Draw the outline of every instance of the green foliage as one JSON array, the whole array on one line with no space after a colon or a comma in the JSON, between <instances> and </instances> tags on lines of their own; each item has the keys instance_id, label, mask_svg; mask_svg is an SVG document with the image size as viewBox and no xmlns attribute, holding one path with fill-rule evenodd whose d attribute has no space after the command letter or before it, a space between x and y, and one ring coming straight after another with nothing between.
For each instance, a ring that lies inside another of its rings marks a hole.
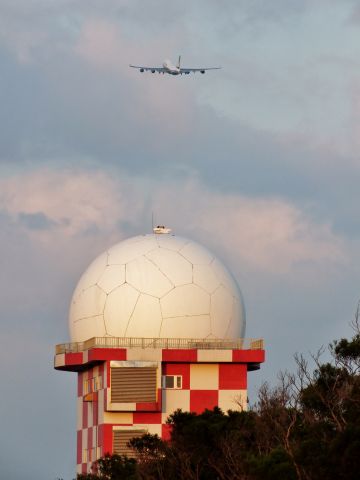
<instances>
[{"instance_id":1,"label":"green foliage","mask_svg":"<svg viewBox=\"0 0 360 480\"><path fill-rule=\"evenodd\" d=\"M343 395L344 390L347 389L352 379L348 371L344 368L339 368L327 363L319 366L315 371L312 382L305 388L301 391L300 398L304 408L309 410L313 410L318 416L331 422L335 421L335 414L340 415L344 410L344 404L340 399Z\"/></svg>"},{"instance_id":2,"label":"green foliage","mask_svg":"<svg viewBox=\"0 0 360 480\"><path fill-rule=\"evenodd\" d=\"M347 339L342 339L333 343L332 348L336 356L340 359L344 359L351 360L357 362L360 358L360 334L356 334L350 341Z\"/></svg>"},{"instance_id":3,"label":"green foliage","mask_svg":"<svg viewBox=\"0 0 360 480\"><path fill-rule=\"evenodd\" d=\"M297 476L291 459L287 453L281 448L279 447L272 450L269 454L258 457L254 457L250 462L250 470L254 477L264 480L277 480L281 479L292 480L296 480Z\"/></svg>"},{"instance_id":4,"label":"green foliage","mask_svg":"<svg viewBox=\"0 0 360 480\"><path fill-rule=\"evenodd\" d=\"M148 461L152 459L158 459L165 455L165 444L158 435L145 434L141 437L138 437L130 440L129 444L137 453L139 457L143 459L143 461Z\"/></svg>"},{"instance_id":5,"label":"green foliage","mask_svg":"<svg viewBox=\"0 0 360 480\"><path fill-rule=\"evenodd\" d=\"M77 474L77 480L120 480L124 479L129 480L134 480L137 478L136 473L136 462L134 459L124 456L115 454L111 455L107 453L93 464L93 471L99 473L87 474Z\"/></svg>"}]
</instances>

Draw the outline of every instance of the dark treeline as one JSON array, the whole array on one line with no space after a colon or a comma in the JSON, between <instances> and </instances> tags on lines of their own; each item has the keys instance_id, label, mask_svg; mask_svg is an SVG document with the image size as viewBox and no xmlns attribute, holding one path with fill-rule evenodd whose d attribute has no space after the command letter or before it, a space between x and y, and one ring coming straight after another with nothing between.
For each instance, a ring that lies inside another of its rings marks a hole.
<instances>
[{"instance_id":1,"label":"dark treeline","mask_svg":"<svg viewBox=\"0 0 360 480\"><path fill-rule=\"evenodd\" d=\"M155 435L145 435L130 442L136 456L136 460L117 455L106 455L94 464L97 474L78 475L78 480L106 479L190 480L356 480L360 477L360 335L358 327L353 339L336 341L330 346L331 358L330 362L322 363L320 353L313 357L316 366L311 370L303 356L296 356L297 370L295 374L285 373L280 375L280 382L274 389L265 384L259 391L258 402L248 411L230 411L226 414L216 408L212 411L206 411L200 415L179 411L174 412L167 421L172 425L171 441L165 442Z\"/></svg>"}]
</instances>

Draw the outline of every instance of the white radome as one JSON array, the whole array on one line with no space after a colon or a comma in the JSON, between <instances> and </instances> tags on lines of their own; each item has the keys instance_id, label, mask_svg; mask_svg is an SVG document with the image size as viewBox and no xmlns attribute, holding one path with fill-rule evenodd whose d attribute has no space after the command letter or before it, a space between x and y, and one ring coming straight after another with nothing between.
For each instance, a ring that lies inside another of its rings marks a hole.
<instances>
[{"instance_id":1,"label":"white radome","mask_svg":"<svg viewBox=\"0 0 360 480\"><path fill-rule=\"evenodd\" d=\"M209 251L197 243L182 237L171 235L151 234L130 238L115 245L95 259L81 277L74 292L70 307L69 320L70 337L72 342L81 342L93 337L194 338L198 339L211 338L243 338L245 333L245 313L243 299L239 288L233 277L223 264Z\"/></svg>"}]
</instances>

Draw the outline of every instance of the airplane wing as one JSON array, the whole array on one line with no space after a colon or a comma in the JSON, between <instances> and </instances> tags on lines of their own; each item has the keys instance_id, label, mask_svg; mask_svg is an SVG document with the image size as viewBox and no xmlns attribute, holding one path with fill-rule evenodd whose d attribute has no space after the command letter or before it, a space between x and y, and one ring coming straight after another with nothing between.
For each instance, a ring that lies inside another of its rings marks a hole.
<instances>
[{"instance_id":1,"label":"airplane wing","mask_svg":"<svg viewBox=\"0 0 360 480\"><path fill-rule=\"evenodd\" d=\"M189 68L181 67L180 70L181 73L185 73L186 74L199 72L201 73L205 73L205 71L210 70L220 69L223 67L215 67L197 68Z\"/></svg>"},{"instance_id":2,"label":"airplane wing","mask_svg":"<svg viewBox=\"0 0 360 480\"><path fill-rule=\"evenodd\" d=\"M151 67L141 66L129 65L130 67L135 68L140 70L140 72L149 71L150 71L153 73L157 72L161 73L165 73L167 71L162 67Z\"/></svg>"}]
</instances>

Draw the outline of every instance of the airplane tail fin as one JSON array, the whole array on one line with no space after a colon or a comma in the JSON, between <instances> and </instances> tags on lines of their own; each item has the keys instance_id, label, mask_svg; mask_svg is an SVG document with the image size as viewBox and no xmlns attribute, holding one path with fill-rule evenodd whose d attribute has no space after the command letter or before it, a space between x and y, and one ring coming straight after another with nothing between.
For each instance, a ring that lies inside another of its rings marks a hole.
<instances>
[{"instance_id":1,"label":"airplane tail fin","mask_svg":"<svg viewBox=\"0 0 360 480\"><path fill-rule=\"evenodd\" d=\"M181 55L179 55L177 65L176 65L178 69L180 69L181 59Z\"/></svg>"}]
</instances>

